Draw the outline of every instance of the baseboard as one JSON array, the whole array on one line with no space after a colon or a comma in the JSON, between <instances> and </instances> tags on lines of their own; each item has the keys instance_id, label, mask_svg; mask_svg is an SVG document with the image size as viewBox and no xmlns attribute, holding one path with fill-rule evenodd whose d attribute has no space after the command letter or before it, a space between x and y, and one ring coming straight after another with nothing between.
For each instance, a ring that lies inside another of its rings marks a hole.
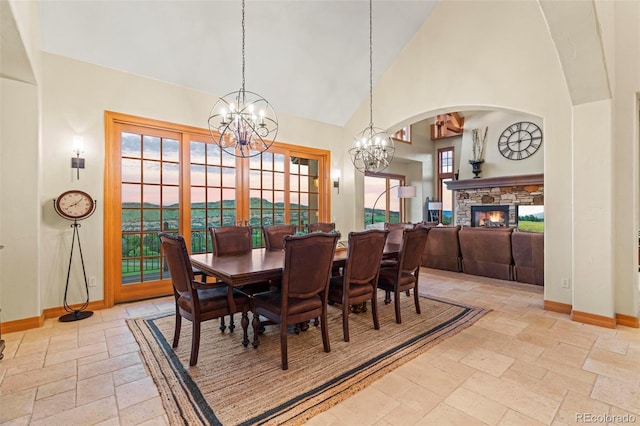
<instances>
[{"instance_id":1,"label":"baseboard","mask_svg":"<svg viewBox=\"0 0 640 426\"><path fill-rule=\"evenodd\" d=\"M62 306L44 309L40 316L33 317L10 321L4 322L1 323L1 328L3 333L17 332L40 327L44 324L45 319L56 318L68 313ZM106 308L105 307L104 300L90 302L85 310L98 310ZM84 304L77 304L69 306L73 309L79 309Z\"/></svg>"},{"instance_id":2,"label":"baseboard","mask_svg":"<svg viewBox=\"0 0 640 426\"><path fill-rule=\"evenodd\" d=\"M2 322L1 327L3 333L8 333L22 331L30 329L35 328L41 327L44 323L45 318L43 313L40 316L25 318L17 320Z\"/></svg>"},{"instance_id":3,"label":"baseboard","mask_svg":"<svg viewBox=\"0 0 640 426\"><path fill-rule=\"evenodd\" d=\"M598 326L608 328L616 328L616 318L612 318L594 314L583 312L573 310L571 314L571 319L574 321Z\"/></svg>"},{"instance_id":4,"label":"baseboard","mask_svg":"<svg viewBox=\"0 0 640 426\"><path fill-rule=\"evenodd\" d=\"M617 324L626 326L634 328L640 328L640 319L637 317L635 317L623 314L618 314L617 312L616 316L616 320Z\"/></svg>"},{"instance_id":5,"label":"baseboard","mask_svg":"<svg viewBox=\"0 0 640 426\"><path fill-rule=\"evenodd\" d=\"M545 300L544 301L544 310L553 311L551 312L556 312L569 315L572 311L572 305L553 301Z\"/></svg>"}]
</instances>

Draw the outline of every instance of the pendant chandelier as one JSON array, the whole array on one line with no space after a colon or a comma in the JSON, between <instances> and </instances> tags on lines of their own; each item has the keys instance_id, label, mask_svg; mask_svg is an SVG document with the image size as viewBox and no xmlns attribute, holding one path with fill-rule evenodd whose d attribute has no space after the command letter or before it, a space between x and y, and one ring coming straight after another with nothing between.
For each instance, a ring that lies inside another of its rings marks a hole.
<instances>
[{"instance_id":1,"label":"pendant chandelier","mask_svg":"<svg viewBox=\"0 0 640 426\"><path fill-rule=\"evenodd\" d=\"M374 127L373 122L372 67L373 45L372 38L372 0L369 0L369 60L370 70L369 74L370 114L370 121L369 126L356 136L353 141L352 147L349 151L354 166L358 171L365 172L378 172L386 169L393 159L395 149L393 141L386 132L382 129Z\"/></svg>"},{"instance_id":2,"label":"pendant chandelier","mask_svg":"<svg viewBox=\"0 0 640 426\"><path fill-rule=\"evenodd\" d=\"M228 154L240 157L250 157L261 154L269 149L276 137L278 128L278 120L274 109L268 101L256 93L245 90L245 0L242 0L242 85L239 91L232 92L220 98L212 108L208 121L210 133L215 143Z\"/></svg>"}]
</instances>

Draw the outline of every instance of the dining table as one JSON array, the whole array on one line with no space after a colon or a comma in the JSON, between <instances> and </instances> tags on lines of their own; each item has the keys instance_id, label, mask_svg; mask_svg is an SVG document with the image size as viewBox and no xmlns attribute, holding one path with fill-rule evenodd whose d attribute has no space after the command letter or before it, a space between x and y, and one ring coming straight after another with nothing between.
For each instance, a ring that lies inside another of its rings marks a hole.
<instances>
[{"instance_id":1,"label":"dining table","mask_svg":"<svg viewBox=\"0 0 640 426\"><path fill-rule=\"evenodd\" d=\"M199 270L233 287L241 287L246 285L268 281L276 281L282 278L284 262L284 250L268 250L264 248L254 248L251 252L234 255L218 256L211 253L192 254L190 258L192 265ZM389 242L384 246L383 259L395 259L400 251L400 244ZM335 250L333 268L344 266L349 251L345 248Z\"/></svg>"}]
</instances>

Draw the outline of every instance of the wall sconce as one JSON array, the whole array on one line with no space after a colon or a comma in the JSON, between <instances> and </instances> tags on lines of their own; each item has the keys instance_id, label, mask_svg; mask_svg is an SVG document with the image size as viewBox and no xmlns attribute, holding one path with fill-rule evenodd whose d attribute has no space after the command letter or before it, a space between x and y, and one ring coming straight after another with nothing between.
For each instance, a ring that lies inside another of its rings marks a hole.
<instances>
[{"instance_id":1,"label":"wall sconce","mask_svg":"<svg viewBox=\"0 0 640 426\"><path fill-rule=\"evenodd\" d=\"M85 168L85 158L80 158L80 154L84 153L84 144L82 136L75 136L73 140L73 146L72 151L77 157L71 159L71 167L76 169L77 173L77 178L79 181L79 170Z\"/></svg>"},{"instance_id":2,"label":"wall sconce","mask_svg":"<svg viewBox=\"0 0 640 426\"><path fill-rule=\"evenodd\" d=\"M333 187L337 189L337 193L339 194L340 182L340 170L336 169L335 169L331 172L331 176L333 183Z\"/></svg>"},{"instance_id":3,"label":"wall sconce","mask_svg":"<svg viewBox=\"0 0 640 426\"><path fill-rule=\"evenodd\" d=\"M337 176L336 180L333 181L333 187L337 189L337 193L339 194L340 180L339 176L338 178Z\"/></svg>"}]
</instances>

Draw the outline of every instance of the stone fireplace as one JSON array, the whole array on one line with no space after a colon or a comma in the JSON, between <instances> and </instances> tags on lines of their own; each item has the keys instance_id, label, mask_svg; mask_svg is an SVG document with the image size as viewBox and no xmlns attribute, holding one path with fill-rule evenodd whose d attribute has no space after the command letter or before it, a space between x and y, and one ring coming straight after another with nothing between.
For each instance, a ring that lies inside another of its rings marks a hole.
<instances>
[{"instance_id":1,"label":"stone fireplace","mask_svg":"<svg viewBox=\"0 0 640 426\"><path fill-rule=\"evenodd\" d=\"M488 206L471 206L471 227L509 227L509 205L490 205Z\"/></svg>"},{"instance_id":2,"label":"stone fireplace","mask_svg":"<svg viewBox=\"0 0 640 426\"><path fill-rule=\"evenodd\" d=\"M544 174L538 174L534 175L525 175L472 179L452 181L447 183L448 189L455 191L454 224L465 226L508 226L513 227L517 225L517 205L544 205ZM489 216L489 223L487 223L487 211L500 210L504 219Z\"/></svg>"}]
</instances>

